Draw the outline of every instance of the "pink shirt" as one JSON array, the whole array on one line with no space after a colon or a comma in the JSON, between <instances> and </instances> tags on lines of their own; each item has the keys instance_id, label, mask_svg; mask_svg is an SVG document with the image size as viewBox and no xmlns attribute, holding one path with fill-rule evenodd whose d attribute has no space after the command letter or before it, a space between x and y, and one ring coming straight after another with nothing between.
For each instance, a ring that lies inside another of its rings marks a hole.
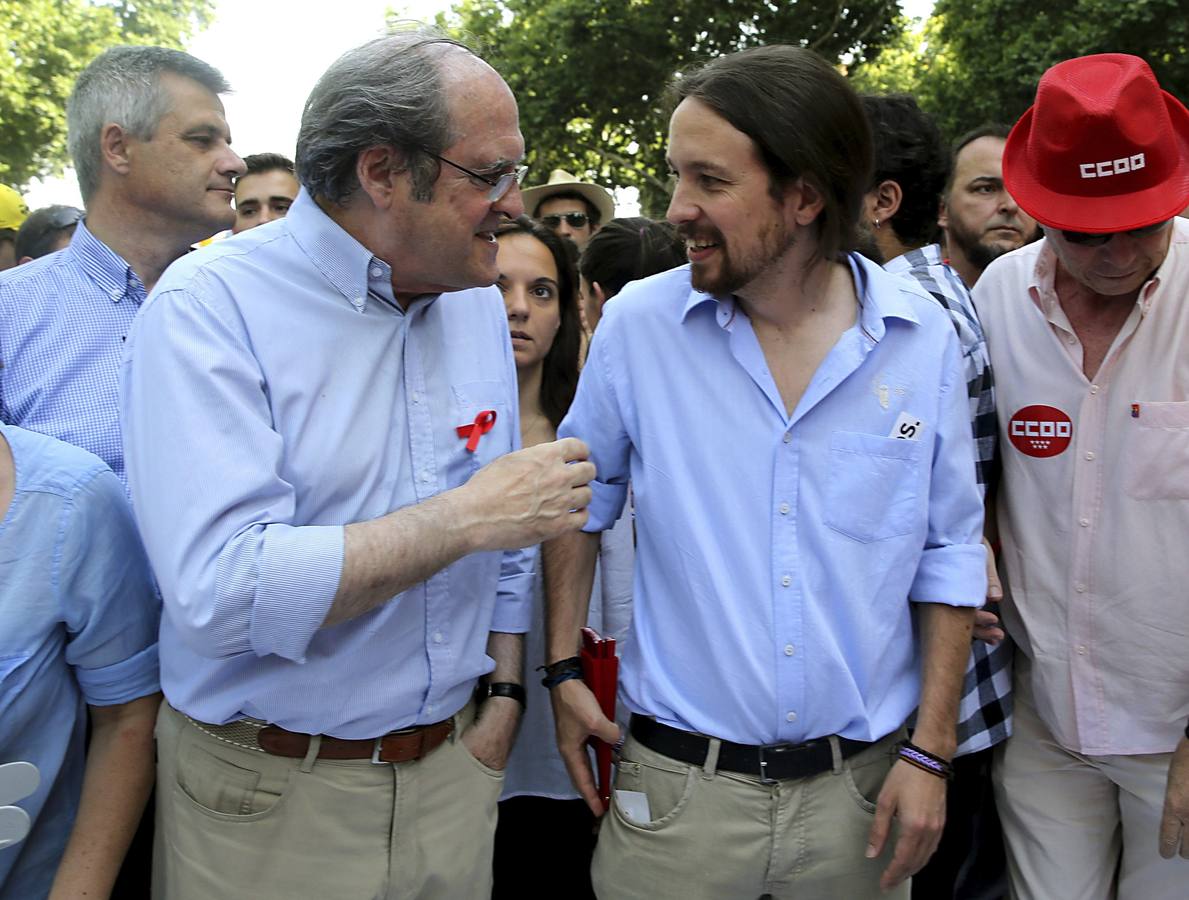
<instances>
[{"instance_id":1,"label":"pink shirt","mask_svg":"<svg viewBox=\"0 0 1189 900\"><path fill-rule=\"evenodd\" d=\"M1145 286L1092 383L1082 372L1082 347L1057 299L1054 286L1056 256L1043 240L1011 253L989 267L973 293L987 339L996 379L1003 471L998 513L1007 586L1003 613L1008 628L1026 657L1038 712L1063 747L1090 755L1162 753L1174 749L1189 717L1189 221L1176 219L1167 258Z\"/></svg>"}]
</instances>

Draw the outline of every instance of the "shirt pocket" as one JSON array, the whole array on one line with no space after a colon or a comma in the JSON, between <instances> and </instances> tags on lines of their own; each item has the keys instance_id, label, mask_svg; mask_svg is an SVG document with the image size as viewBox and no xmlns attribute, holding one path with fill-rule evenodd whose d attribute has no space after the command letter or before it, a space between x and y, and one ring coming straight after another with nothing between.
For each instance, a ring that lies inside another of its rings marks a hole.
<instances>
[{"instance_id":1,"label":"shirt pocket","mask_svg":"<svg viewBox=\"0 0 1189 900\"><path fill-rule=\"evenodd\" d=\"M479 469L510 449L510 416L505 397L506 391L503 381L481 381L451 385L453 411L450 426L454 450L450 455L452 473L457 472L461 477L457 480L452 479L452 485L462 483ZM482 427L481 415L487 412L495 413L490 429L480 434L472 452L466 448L472 435L461 435L457 429L464 426Z\"/></svg>"},{"instance_id":2,"label":"shirt pocket","mask_svg":"<svg viewBox=\"0 0 1189 900\"><path fill-rule=\"evenodd\" d=\"M831 437L828 479L824 494L827 506L825 520L829 527L853 539L864 543L884 540L909 533L916 529L923 514L918 498L920 459L923 451L921 442L883 437L866 433L836 432Z\"/></svg>"},{"instance_id":3,"label":"shirt pocket","mask_svg":"<svg viewBox=\"0 0 1189 900\"><path fill-rule=\"evenodd\" d=\"M1131 426L1123 457L1125 466L1124 489L1133 499L1146 500L1189 499L1189 401L1165 402L1142 402L1138 404L1140 415L1127 423Z\"/></svg>"}]
</instances>

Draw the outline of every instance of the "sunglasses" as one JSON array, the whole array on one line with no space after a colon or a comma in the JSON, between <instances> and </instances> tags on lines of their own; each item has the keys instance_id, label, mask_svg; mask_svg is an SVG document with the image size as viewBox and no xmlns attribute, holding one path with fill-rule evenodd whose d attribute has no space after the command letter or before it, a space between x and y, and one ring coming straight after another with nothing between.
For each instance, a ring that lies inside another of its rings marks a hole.
<instances>
[{"instance_id":1,"label":"sunglasses","mask_svg":"<svg viewBox=\"0 0 1189 900\"><path fill-rule=\"evenodd\" d=\"M540 217L540 221L550 229L555 230L559 227L563 219L572 228L580 228L584 227L588 224L589 218L586 213L574 212L576 213L555 214L545 215Z\"/></svg>"},{"instance_id":2,"label":"sunglasses","mask_svg":"<svg viewBox=\"0 0 1189 900\"><path fill-rule=\"evenodd\" d=\"M1103 246L1118 234L1125 234L1133 238L1140 238L1152 235L1163 229L1172 220L1166 220L1146 226L1118 232L1100 233L1089 233L1065 230L1061 232L1065 240L1070 243L1088 247L1096 247Z\"/></svg>"}]
</instances>

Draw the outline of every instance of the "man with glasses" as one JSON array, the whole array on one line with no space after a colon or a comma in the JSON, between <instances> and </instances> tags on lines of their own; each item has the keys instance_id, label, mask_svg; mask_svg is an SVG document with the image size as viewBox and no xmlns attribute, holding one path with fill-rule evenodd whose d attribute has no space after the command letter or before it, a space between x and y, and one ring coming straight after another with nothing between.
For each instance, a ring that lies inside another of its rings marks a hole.
<instances>
[{"instance_id":1,"label":"man with glasses","mask_svg":"<svg viewBox=\"0 0 1189 900\"><path fill-rule=\"evenodd\" d=\"M141 531L163 595L162 712L158 724L161 839L156 852L157 897L343 897L476 898L490 896L496 803L522 704L522 642L530 616L535 544L584 524L593 469L580 440L559 441L518 452L518 387L496 267L495 229L520 213L524 147L514 97L498 74L466 48L435 33L405 30L349 51L321 77L305 107L295 155L301 190L285 218L192 254L169 269L129 337L122 403L131 488ZM481 712L471 697L485 675Z\"/></svg>"},{"instance_id":2,"label":"man with glasses","mask_svg":"<svg viewBox=\"0 0 1189 900\"><path fill-rule=\"evenodd\" d=\"M1101 898L1183 899L1189 878L1189 676L1186 536L1189 525L1189 223L1174 217L1189 202L1189 111L1159 85L1145 61L1130 55L1102 54L1061 62L1042 76L1035 103L1011 130L1003 160L1006 189L1044 228L1044 239L993 261L974 288L996 375L1003 468L998 514L1006 582L1003 618L1020 651L1015 660L1015 733L997 752L995 778L1014 897L1041 900Z\"/></svg>"},{"instance_id":3,"label":"man with glasses","mask_svg":"<svg viewBox=\"0 0 1189 900\"><path fill-rule=\"evenodd\" d=\"M553 171L547 184L526 189L523 193L524 205L532 216L560 235L570 239L581 251L603 223L614 217L615 205L610 192L595 184L580 181L570 173L559 169Z\"/></svg>"}]
</instances>

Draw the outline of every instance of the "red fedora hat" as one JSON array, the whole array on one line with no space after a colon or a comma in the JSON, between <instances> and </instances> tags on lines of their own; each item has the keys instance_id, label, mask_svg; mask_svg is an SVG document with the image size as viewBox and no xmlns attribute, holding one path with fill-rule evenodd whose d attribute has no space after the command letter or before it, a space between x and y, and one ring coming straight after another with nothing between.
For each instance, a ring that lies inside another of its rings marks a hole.
<instances>
[{"instance_id":1,"label":"red fedora hat","mask_svg":"<svg viewBox=\"0 0 1189 900\"><path fill-rule=\"evenodd\" d=\"M1127 54L1099 54L1069 60L1051 67L1040 80L1034 105L1018 120L1007 140L1003 158L1005 187L1019 205L1042 225L1093 234L1141 228L1170 218L1189 205L1189 112L1176 98L1161 89L1146 61Z\"/></svg>"}]
</instances>

